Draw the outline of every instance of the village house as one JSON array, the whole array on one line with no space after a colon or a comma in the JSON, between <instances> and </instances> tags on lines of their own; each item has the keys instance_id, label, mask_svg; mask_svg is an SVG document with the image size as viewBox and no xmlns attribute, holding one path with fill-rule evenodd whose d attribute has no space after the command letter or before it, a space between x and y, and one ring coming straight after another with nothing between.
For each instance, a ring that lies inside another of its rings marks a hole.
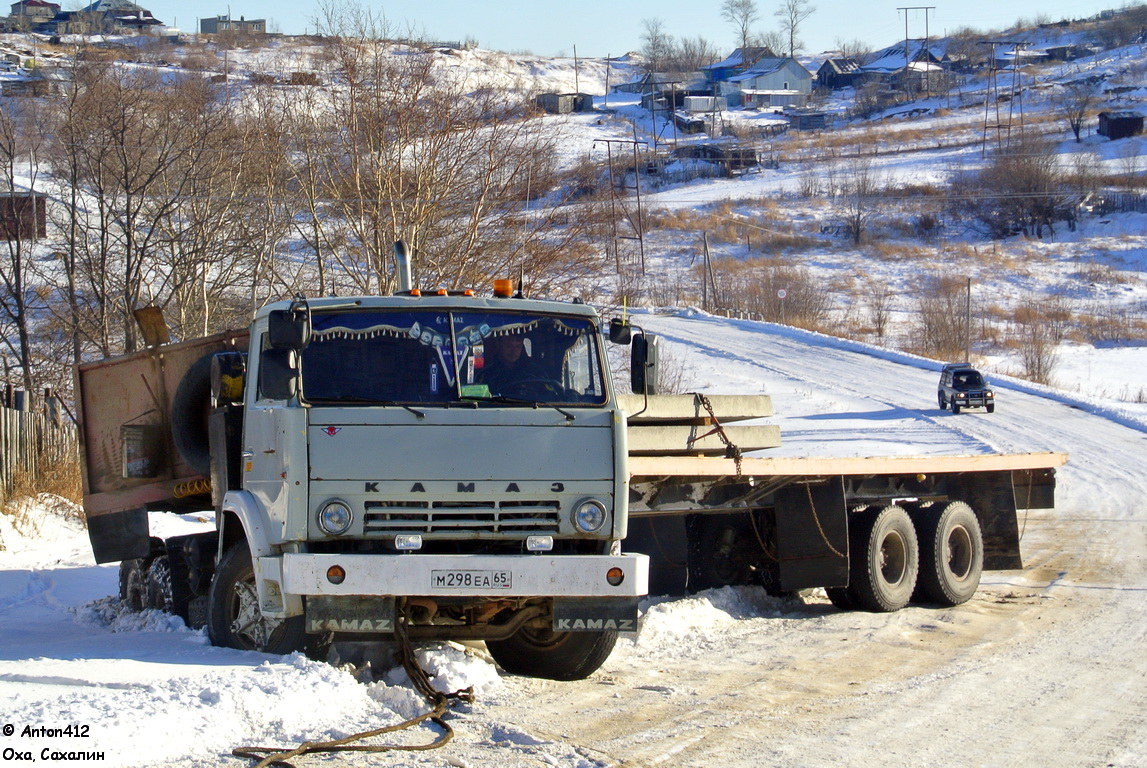
<instances>
[{"instance_id":1,"label":"village house","mask_svg":"<svg viewBox=\"0 0 1147 768\"><path fill-rule=\"evenodd\" d=\"M127 0L98 0L77 11L61 11L51 20L41 27L42 31L58 34L82 34L97 33L120 34L140 34L153 28L164 26L162 22L154 17L151 11Z\"/></svg>"},{"instance_id":2,"label":"village house","mask_svg":"<svg viewBox=\"0 0 1147 768\"><path fill-rule=\"evenodd\" d=\"M849 57L827 58L818 70L816 76L817 83L820 87L833 90L855 86L857 73L860 65L854 58Z\"/></svg>"},{"instance_id":3,"label":"village house","mask_svg":"<svg viewBox=\"0 0 1147 768\"><path fill-rule=\"evenodd\" d=\"M740 105L747 108L768 108L801 107L806 104L812 91L813 74L794 58L769 58L759 60L753 67L730 78L725 95L731 105L739 101Z\"/></svg>"},{"instance_id":4,"label":"village house","mask_svg":"<svg viewBox=\"0 0 1147 768\"><path fill-rule=\"evenodd\" d=\"M213 17L200 19L199 30L200 34L216 34L230 32L244 34L262 35L266 33L266 19L260 19L246 20L243 15L237 21L228 14Z\"/></svg>"},{"instance_id":5,"label":"village house","mask_svg":"<svg viewBox=\"0 0 1147 768\"><path fill-rule=\"evenodd\" d=\"M5 21L6 29L20 31L29 30L53 19L60 11L61 6L56 3L52 3L45 0L22 0L11 5L11 12Z\"/></svg>"}]
</instances>

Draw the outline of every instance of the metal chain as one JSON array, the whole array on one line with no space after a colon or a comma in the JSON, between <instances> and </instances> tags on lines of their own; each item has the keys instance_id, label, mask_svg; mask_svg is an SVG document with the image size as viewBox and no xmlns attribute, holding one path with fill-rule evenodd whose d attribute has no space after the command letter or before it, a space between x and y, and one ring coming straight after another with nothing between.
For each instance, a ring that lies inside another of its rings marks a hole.
<instances>
[{"instance_id":1,"label":"metal chain","mask_svg":"<svg viewBox=\"0 0 1147 768\"><path fill-rule=\"evenodd\" d=\"M250 768L265 768L269 766L296 767L288 759L310 754L348 752L379 753L389 751L427 751L439 748L451 741L454 735L453 729L444 719L450 704L456 701L471 703L475 700L472 687L446 694L434 689L426 672L418 663L405 630L405 623L400 619L396 624L395 634L399 644L399 659L416 689L433 706L430 711L397 724L357 733L341 739L322 742L306 742L293 749L258 747L241 747L231 750L234 756L258 761ZM354 744L379 735L408 729L428 720L440 727L444 732L430 743L418 745L392 745Z\"/></svg>"},{"instance_id":2,"label":"metal chain","mask_svg":"<svg viewBox=\"0 0 1147 768\"><path fill-rule=\"evenodd\" d=\"M725 456L734 460L736 469L736 477L742 477L742 452L740 448L730 441L715 413L710 401L706 396L700 393L693 393L695 402L703 406L711 418L714 428L709 432L689 440L690 448L697 439L716 433L726 447Z\"/></svg>"}]
</instances>

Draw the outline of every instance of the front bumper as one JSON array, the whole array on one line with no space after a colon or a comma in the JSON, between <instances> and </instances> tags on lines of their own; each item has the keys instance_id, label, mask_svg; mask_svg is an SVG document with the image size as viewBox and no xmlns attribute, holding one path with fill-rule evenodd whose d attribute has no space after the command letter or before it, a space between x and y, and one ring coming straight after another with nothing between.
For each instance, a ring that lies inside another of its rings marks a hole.
<instances>
[{"instance_id":1,"label":"front bumper","mask_svg":"<svg viewBox=\"0 0 1147 768\"><path fill-rule=\"evenodd\" d=\"M648 593L649 558L644 554L600 555L530 555L492 556L488 555L356 554L288 554L281 556L282 591L289 595L439 596L444 597L641 597ZM327 578L328 569L338 565L345 573L345 579L338 585ZM615 586L607 582L607 572L613 568L620 568L624 578Z\"/></svg>"}]
</instances>

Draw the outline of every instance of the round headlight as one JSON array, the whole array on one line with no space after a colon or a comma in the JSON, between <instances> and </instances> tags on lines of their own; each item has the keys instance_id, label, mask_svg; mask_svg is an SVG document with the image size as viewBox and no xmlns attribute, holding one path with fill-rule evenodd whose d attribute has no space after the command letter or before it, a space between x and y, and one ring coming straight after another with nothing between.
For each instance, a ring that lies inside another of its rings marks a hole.
<instances>
[{"instance_id":1,"label":"round headlight","mask_svg":"<svg viewBox=\"0 0 1147 768\"><path fill-rule=\"evenodd\" d=\"M594 533L601 529L606 520L607 514L605 504L595 499L588 499L580 502L575 506L572 515L572 522L577 529L586 533Z\"/></svg>"},{"instance_id":2,"label":"round headlight","mask_svg":"<svg viewBox=\"0 0 1147 768\"><path fill-rule=\"evenodd\" d=\"M341 535L349 529L353 521L353 514L348 504L338 500L327 502L320 510L316 519L320 528L329 535Z\"/></svg>"}]
</instances>

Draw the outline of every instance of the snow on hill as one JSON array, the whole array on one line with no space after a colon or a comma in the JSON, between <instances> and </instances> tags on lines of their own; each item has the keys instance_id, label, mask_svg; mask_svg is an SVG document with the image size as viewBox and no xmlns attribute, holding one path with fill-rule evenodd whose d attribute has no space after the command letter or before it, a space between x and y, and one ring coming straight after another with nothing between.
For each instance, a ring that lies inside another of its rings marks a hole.
<instances>
[{"instance_id":1,"label":"snow on hill","mask_svg":"<svg viewBox=\"0 0 1147 768\"><path fill-rule=\"evenodd\" d=\"M945 610L913 606L894 614L838 613L823 596L780 600L750 588L716 590L681 599L652 598L644 604L641 631L623 641L600 673L575 684L501 676L479 649L437 643L419 653L441 690L474 684L478 699L450 716L456 739L439 752L340 757L339 765L527 766L694 765L865 766L889 759L936 766L958 753L967 764L1138 765L1147 751L1147 664L1140 653L1147 629L1141 592L1147 588L1147 516L1142 507L1147 481L1140 469L1147 417L1114 420L1067 395L1000 380L997 413L953 415L936 409L934 363L763 323L725 320L694 311L639 315L635 322L661 334L671 355L686 366L686 386L707 392L772 393L787 455L1067 450L1071 461L1060 471L1057 509L1024 516L1025 571L986 574L981 592L967 605ZM13 730L0 746L33 753L41 766L77 765L74 761L49 759L51 751L101 751L108 766L243 766L229 751L240 745L276 746L332 738L402 720L425 709L401 673L390 672L377 682L359 682L351 673L295 655L281 657L210 647L204 635L157 611L127 614L117 602L117 567L93 565L75 510L43 498L20 515L0 517L0 708ZM26 727L63 728L70 724L86 727L83 737L21 735ZM391 737L409 743L430 742L439 729L429 726ZM171 526L202 525L199 518L174 518Z\"/></svg>"}]
</instances>

